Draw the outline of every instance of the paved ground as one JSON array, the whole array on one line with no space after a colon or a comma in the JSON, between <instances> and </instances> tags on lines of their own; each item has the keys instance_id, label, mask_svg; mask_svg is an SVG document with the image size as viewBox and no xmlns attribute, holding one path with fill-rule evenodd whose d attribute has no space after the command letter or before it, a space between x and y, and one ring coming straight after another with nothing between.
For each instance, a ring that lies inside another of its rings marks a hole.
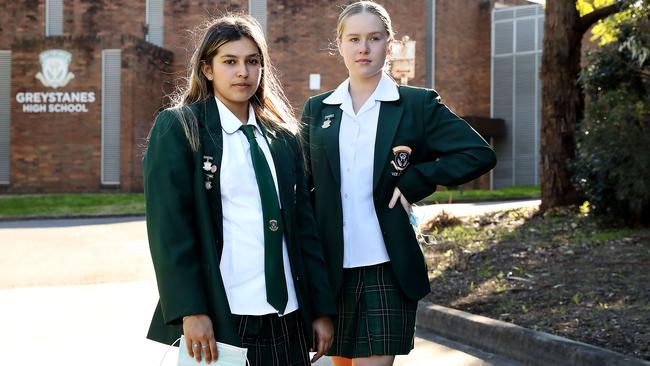
<instances>
[{"instance_id":1,"label":"paved ground","mask_svg":"<svg viewBox=\"0 0 650 366\"><path fill-rule=\"evenodd\" d=\"M146 239L145 225L142 218L122 219L39 220L32 221L0 222L0 311L2 364L27 366L44 364L73 366L82 365L126 365L151 366L159 364L167 348L144 338L157 295ZM452 365L467 366L490 365L515 366L510 362L423 332L418 332L415 349L409 356L397 357L396 366ZM171 351L162 365L173 365L177 352ZM425 215L433 211L424 208ZM329 365L325 359L321 365Z\"/></svg>"}]
</instances>

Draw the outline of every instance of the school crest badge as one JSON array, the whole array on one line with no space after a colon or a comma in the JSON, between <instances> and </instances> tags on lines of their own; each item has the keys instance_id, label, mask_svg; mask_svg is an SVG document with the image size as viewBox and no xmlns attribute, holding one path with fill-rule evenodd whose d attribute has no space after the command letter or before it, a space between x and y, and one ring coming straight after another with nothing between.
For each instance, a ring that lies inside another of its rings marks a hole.
<instances>
[{"instance_id":1,"label":"school crest badge","mask_svg":"<svg viewBox=\"0 0 650 366\"><path fill-rule=\"evenodd\" d=\"M402 171L406 169L410 162L410 158L412 150L409 146L397 146L392 148L393 155L393 159L391 163L396 171L391 174L397 176L401 175Z\"/></svg>"},{"instance_id":2,"label":"school crest badge","mask_svg":"<svg viewBox=\"0 0 650 366\"><path fill-rule=\"evenodd\" d=\"M278 221L276 220L269 220L269 228L272 232L276 232L279 228Z\"/></svg>"},{"instance_id":3,"label":"school crest badge","mask_svg":"<svg viewBox=\"0 0 650 366\"><path fill-rule=\"evenodd\" d=\"M63 50L53 49L42 52L39 56L39 59L42 67L42 71L37 73L35 77L41 81L44 86L48 87L57 88L66 86L74 77L73 73L69 72L68 67L72 57L70 53Z\"/></svg>"}]
</instances>

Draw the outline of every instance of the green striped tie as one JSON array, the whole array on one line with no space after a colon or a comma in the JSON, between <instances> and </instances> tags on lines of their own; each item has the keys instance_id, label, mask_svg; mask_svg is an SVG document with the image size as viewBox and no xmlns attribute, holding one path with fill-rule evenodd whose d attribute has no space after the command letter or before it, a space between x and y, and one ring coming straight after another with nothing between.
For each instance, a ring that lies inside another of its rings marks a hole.
<instances>
[{"instance_id":1,"label":"green striped tie","mask_svg":"<svg viewBox=\"0 0 650 366\"><path fill-rule=\"evenodd\" d=\"M255 125L242 125L241 129L249 141L251 156L261 200L264 224L264 232L265 254L264 261L267 302L282 314L286 308L288 297L283 262L282 242L284 227L276 189L271 170L262 150L258 144L254 134Z\"/></svg>"}]
</instances>

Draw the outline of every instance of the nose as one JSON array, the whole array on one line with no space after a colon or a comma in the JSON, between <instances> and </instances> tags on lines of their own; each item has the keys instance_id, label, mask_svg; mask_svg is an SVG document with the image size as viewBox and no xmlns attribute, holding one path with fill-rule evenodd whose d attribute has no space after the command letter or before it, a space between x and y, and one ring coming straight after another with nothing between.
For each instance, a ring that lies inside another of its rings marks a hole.
<instances>
[{"instance_id":1,"label":"nose","mask_svg":"<svg viewBox=\"0 0 650 366\"><path fill-rule=\"evenodd\" d=\"M370 50L369 48L369 44L367 40L363 40L365 41L360 42L359 51L360 54L368 54Z\"/></svg>"},{"instance_id":2,"label":"nose","mask_svg":"<svg viewBox=\"0 0 650 366\"><path fill-rule=\"evenodd\" d=\"M249 66L246 62L242 62L238 68L237 72L237 76L243 78L247 78L249 75Z\"/></svg>"}]
</instances>

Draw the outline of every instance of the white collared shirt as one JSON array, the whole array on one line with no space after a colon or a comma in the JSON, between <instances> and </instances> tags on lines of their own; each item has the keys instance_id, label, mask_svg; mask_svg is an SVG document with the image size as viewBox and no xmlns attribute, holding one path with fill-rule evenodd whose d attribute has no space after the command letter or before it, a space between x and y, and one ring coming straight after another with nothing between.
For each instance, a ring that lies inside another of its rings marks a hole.
<instances>
[{"instance_id":1,"label":"white collared shirt","mask_svg":"<svg viewBox=\"0 0 650 366\"><path fill-rule=\"evenodd\" d=\"M266 285L264 269L264 226L261 201L250 152L250 144L240 128L242 124L239 120L222 102L216 99L222 127L223 145L223 152L220 176L220 182L223 224L223 250L220 265L220 269L231 313L242 315L263 315L278 312L266 300ZM286 243L284 237L282 245L285 277L287 282L288 302L284 314L297 310L298 306ZM277 192L279 192L275 166L269 147L256 120L253 108L249 104L249 113L248 124L255 126L256 139L266 158L272 173Z\"/></svg>"},{"instance_id":2,"label":"white collared shirt","mask_svg":"<svg viewBox=\"0 0 650 366\"><path fill-rule=\"evenodd\" d=\"M373 176L375 143L381 101L394 101L399 99L397 84L383 72L378 87L355 115L349 90L349 78L340 84L330 96L322 101L327 104L340 104L343 111L339 135L339 144L341 183L340 191L342 200L344 248L343 268L351 268L372 265L387 262L389 258L375 209L373 197Z\"/></svg>"}]
</instances>

